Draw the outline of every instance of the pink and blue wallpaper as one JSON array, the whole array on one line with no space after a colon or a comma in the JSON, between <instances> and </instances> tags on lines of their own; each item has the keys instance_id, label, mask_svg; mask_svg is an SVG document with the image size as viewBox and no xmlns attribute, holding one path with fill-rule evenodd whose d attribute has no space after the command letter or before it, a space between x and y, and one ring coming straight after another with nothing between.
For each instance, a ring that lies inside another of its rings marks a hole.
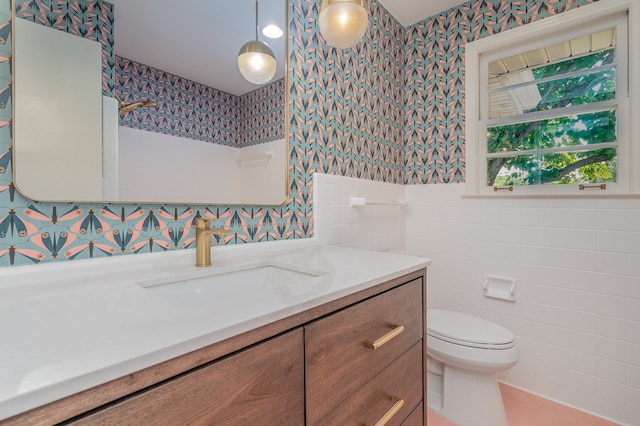
<instances>
[{"instance_id":1,"label":"pink and blue wallpaper","mask_svg":"<svg viewBox=\"0 0 640 426\"><path fill-rule=\"evenodd\" d=\"M116 75L117 85L115 92L126 103L142 100L152 100L157 102L157 107L136 109L121 117L120 124L123 126L225 145L236 146L238 138L238 100L236 96L145 65L135 61L116 56Z\"/></svg>"},{"instance_id":2,"label":"pink and blue wallpaper","mask_svg":"<svg viewBox=\"0 0 640 426\"><path fill-rule=\"evenodd\" d=\"M193 224L196 217L207 217L233 231L215 244L233 244L309 237L313 235L312 173L319 172L388 182L422 184L464 181L464 46L466 42L585 4L592 0L542 0L504 1L474 0L405 29L375 0L364 1L370 13L370 25L364 41L353 48L342 51L327 47L319 34L316 23L320 1L292 0L289 7L289 93L290 199L282 207L140 205L120 204L46 203L29 200L16 192L11 179L10 103L0 110L0 266L4 266L179 249L192 247L194 236ZM48 20L78 25L93 35L104 30L84 28L85 18L99 26L112 21L108 16L109 8L99 8L90 0L59 1L41 0L37 2L19 1L19 5L37 3ZM0 45L0 91L9 87L10 73L7 66L11 43L8 35L4 45ZM0 15L10 16L9 0L0 0ZM97 9L108 15L94 18ZM260 107L251 110L259 115Z\"/></svg>"},{"instance_id":3,"label":"pink and blue wallpaper","mask_svg":"<svg viewBox=\"0 0 640 426\"><path fill-rule=\"evenodd\" d=\"M256 89L244 95L237 96L143 64L129 59L116 56L116 86L115 91L125 103L149 99L157 102L157 106L152 108L142 108L129 112L121 118L121 125L128 127L229 146L242 147L284 138L284 78Z\"/></svg>"},{"instance_id":4,"label":"pink and blue wallpaper","mask_svg":"<svg viewBox=\"0 0 640 426\"><path fill-rule=\"evenodd\" d=\"M370 24L362 43L342 51L327 47L316 26L319 1L293 1L291 7L289 32L293 35L294 45L290 52L291 82L290 92L291 134L290 139L292 176L307 184L312 172L319 172L402 184L404 173L404 143L403 139L404 93L404 29L376 0L365 2L370 11Z\"/></svg>"},{"instance_id":5,"label":"pink and blue wallpaper","mask_svg":"<svg viewBox=\"0 0 640 426\"><path fill-rule=\"evenodd\" d=\"M16 16L34 22L92 40L99 42L102 46L103 94L111 96L115 83L115 65L113 27L114 20L113 5L103 0L84 0L68 1L46 0L16 0ZM10 6L6 11L10 15Z\"/></svg>"},{"instance_id":6,"label":"pink and blue wallpaper","mask_svg":"<svg viewBox=\"0 0 640 426\"><path fill-rule=\"evenodd\" d=\"M406 28L405 99L405 184L452 183L465 181L465 132L464 47L466 43L549 16L554 15L597 0L527 0L515 1L473 0Z\"/></svg>"},{"instance_id":7,"label":"pink and blue wallpaper","mask_svg":"<svg viewBox=\"0 0 640 426\"><path fill-rule=\"evenodd\" d=\"M238 147L244 147L251 146L284 138L284 127L285 79L283 78L240 96L238 103L239 134Z\"/></svg>"}]
</instances>

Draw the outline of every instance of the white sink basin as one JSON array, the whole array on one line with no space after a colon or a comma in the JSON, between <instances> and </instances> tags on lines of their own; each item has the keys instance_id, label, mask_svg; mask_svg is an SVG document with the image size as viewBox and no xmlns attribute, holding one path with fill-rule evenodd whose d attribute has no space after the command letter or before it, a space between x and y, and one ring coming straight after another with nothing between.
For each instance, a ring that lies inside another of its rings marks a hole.
<instances>
[{"instance_id":1,"label":"white sink basin","mask_svg":"<svg viewBox=\"0 0 640 426\"><path fill-rule=\"evenodd\" d=\"M322 280L327 273L322 271L312 271L290 265L272 264L248 266L239 270L219 270L213 269L177 277L166 277L138 283L142 287L173 305L179 308L190 309L219 305L221 301L229 307L257 297L268 297L274 295L289 299L297 295L311 293Z\"/></svg>"}]
</instances>

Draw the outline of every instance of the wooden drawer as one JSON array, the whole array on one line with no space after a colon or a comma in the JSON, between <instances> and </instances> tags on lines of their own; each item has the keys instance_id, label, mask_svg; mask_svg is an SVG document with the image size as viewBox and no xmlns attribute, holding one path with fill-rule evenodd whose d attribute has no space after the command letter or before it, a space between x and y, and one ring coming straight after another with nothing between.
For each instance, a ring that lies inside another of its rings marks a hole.
<instances>
[{"instance_id":1,"label":"wooden drawer","mask_svg":"<svg viewBox=\"0 0 640 426\"><path fill-rule=\"evenodd\" d=\"M402 424L402 426L424 426L426 423L424 408L423 402L421 402L405 420Z\"/></svg>"},{"instance_id":2,"label":"wooden drawer","mask_svg":"<svg viewBox=\"0 0 640 426\"><path fill-rule=\"evenodd\" d=\"M348 426L374 425L386 415L388 416L387 426L400 425L409 417L422 400L422 342L419 342L370 381L365 384L346 400L327 413L314 424L331 426L335 425Z\"/></svg>"},{"instance_id":3,"label":"wooden drawer","mask_svg":"<svg viewBox=\"0 0 640 426\"><path fill-rule=\"evenodd\" d=\"M330 410L357 390L422 338L423 328L422 279L417 279L380 295L357 304L305 326L307 418L308 424L315 424ZM388 334L395 326L403 326L404 330L377 349L368 348L365 344ZM414 365L416 373L422 371L422 359Z\"/></svg>"},{"instance_id":4,"label":"wooden drawer","mask_svg":"<svg viewBox=\"0 0 640 426\"><path fill-rule=\"evenodd\" d=\"M260 344L186 374L79 419L71 423L79 425L213 425L304 425L304 409L303 342L302 329L298 328L286 334Z\"/></svg>"}]
</instances>

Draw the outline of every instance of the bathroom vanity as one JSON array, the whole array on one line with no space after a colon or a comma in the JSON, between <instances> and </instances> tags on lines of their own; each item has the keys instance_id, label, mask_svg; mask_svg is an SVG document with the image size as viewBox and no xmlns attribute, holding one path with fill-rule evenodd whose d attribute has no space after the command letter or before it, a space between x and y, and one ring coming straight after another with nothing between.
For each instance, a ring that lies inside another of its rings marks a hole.
<instances>
[{"instance_id":1,"label":"bathroom vanity","mask_svg":"<svg viewBox=\"0 0 640 426\"><path fill-rule=\"evenodd\" d=\"M194 305L194 309L184 309L184 319L173 315L171 328L158 317L140 329L151 333L154 324L167 332L147 342L124 356L107 356L97 364L52 379L0 403L3 415L12 401L34 406L0 420L0 424L208 424L320 425L375 424L384 419L388 424L422 425L424 421L423 405L426 385L425 290L427 259L335 247L317 247L312 249L276 255L240 269L234 260L218 259L219 267L208 273L185 266L178 282L175 273L167 281L166 272L150 280L138 280L144 273L134 276L134 285L161 307L186 307L190 302L173 292L176 287L182 292L194 282L199 286L198 300L209 298L202 282L227 276L248 277L246 270L266 271L273 280L264 288L253 288L241 305L236 303L236 292L229 290L224 298L212 297L208 306ZM168 298L154 294L152 287L171 292ZM207 326L200 323L208 317L216 322ZM260 301L260 309L252 298L251 293ZM44 399L47 390L56 392ZM210 312L222 310L222 317ZM215 285L227 285L220 279ZM289 279L287 285L276 284Z\"/></svg>"}]
</instances>

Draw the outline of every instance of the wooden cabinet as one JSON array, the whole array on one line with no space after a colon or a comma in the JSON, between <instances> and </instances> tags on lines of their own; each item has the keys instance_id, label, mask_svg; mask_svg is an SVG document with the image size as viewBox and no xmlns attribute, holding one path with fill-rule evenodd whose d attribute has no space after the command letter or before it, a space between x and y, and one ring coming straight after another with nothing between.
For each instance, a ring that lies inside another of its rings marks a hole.
<instances>
[{"instance_id":1,"label":"wooden cabinet","mask_svg":"<svg viewBox=\"0 0 640 426\"><path fill-rule=\"evenodd\" d=\"M425 270L419 270L315 307L164 362L2 421L0 425L47 425L61 423L79 425L292 425L350 425L375 424L381 419L387 419L387 425L423 426L426 364L425 327Z\"/></svg>"},{"instance_id":2,"label":"wooden cabinet","mask_svg":"<svg viewBox=\"0 0 640 426\"><path fill-rule=\"evenodd\" d=\"M426 401L423 401L417 406L409 416L402 424L404 426L422 426L426 425L426 416L424 410L424 404L426 404Z\"/></svg>"},{"instance_id":3,"label":"wooden cabinet","mask_svg":"<svg viewBox=\"0 0 640 426\"><path fill-rule=\"evenodd\" d=\"M267 341L173 379L71 423L75 425L259 425L300 425L304 423L304 407L302 330L298 328L281 336Z\"/></svg>"},{"instance_id":4,"label":"wooden cabinet","mask_svg":"<svg viewBox=\"0 0 640 426\"><path fill-rule=\"evenodd\" d=\"M305 378L307 425L353 425L374 424L388 413L393 414L388 424L398 424L410 414L423 399L423 282L418 279L305 326Z\"/></svg>"},{"instance_id":5,"label":"wooden cabinet","mask_svg":"<svg viewBox=\"0 0 640 426\"><path fill-rule=\"evenodd\" d=\"M400 425L422 401L422 376L420 367L422 360L422 350L421 343L419 342L357 390L333 407L323 413L321 417L312 421L306 421L310 425L336 425L347 426L374 425L384 418L388 419L386 425ZM307 410L318 402L307 398ZM343 394L340 389L336 388L333 393Z\"/></svg>"}]
</instances>

